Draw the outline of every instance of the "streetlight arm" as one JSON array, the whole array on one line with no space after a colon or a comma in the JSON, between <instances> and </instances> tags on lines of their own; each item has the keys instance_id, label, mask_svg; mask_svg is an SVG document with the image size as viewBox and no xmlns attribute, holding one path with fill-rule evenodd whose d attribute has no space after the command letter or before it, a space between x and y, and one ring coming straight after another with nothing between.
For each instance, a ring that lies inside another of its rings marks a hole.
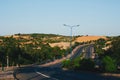
<instances>
[{"instance_id":1,"label":"streetlight arm","mask_svg":"<svg viewBox=\"0 0 120 80\"><path fill-rule=\"evenodd\" d=\"M72 28L75 27L79 27L81 25L74 25L72 26L64 24L62 25L65 26Z\"/></svg>"},{"instance_id":2,"label":"streetlight arm","mask_svg":"<svg viewBox=\"0 0 120 80\"><path fill-rule=\"evenodd\" d=\"M70 52L72 55L72 31L73 27L79 27L81 25L74 25L72 26L64 24L62 25L65 26L69 27L71 31L70 32Z\"/></svg>"},{"instance_id":3,"label":"streetlight arm","mask_svg":"<svg viewBox=\"0 0 120 80\"><path fill-rule=\"evenodd\" d=\"M63 24L63 26L71 27L73 27L69 25Z\"/></svg>"},{"instance_id":4,"label":"streetlight arm","mask_svg":"<svg viewBox=\"0 0 120 80\"><path fill-rule=\"evenodd\" d=\"M81 25L73 25L75 26L70 26L73 27L79 27Z\"/></svg>"}]
</instances>

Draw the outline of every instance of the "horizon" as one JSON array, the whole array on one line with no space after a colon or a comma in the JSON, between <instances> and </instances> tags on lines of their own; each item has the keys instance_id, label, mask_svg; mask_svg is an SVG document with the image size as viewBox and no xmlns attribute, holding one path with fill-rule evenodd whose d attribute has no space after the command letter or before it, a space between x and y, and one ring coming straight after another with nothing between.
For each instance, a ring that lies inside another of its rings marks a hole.
<instances>
[{"instance_id":1,"label":"horizon","mask_svg":"<svg viewBox=\"0 0 120 80\"><path fill-rule=\"evenodd\" d=\"M13 36L17 34L25 35L23 34L27 35L34 34L39 34L37 35L42 34L46 34L50 35L51 34L51 35L64 36L69 36L71 35L66 35L62 34L64 35L60 34L49 33L17 33L13 34L3 35L0 35L1 36ZM111 37L115 37L120 36L120 35L108 36L110 35L91 35L87 34L89 35L72 35L73 37L76 36L100 36Z\"/></svg>"},{"instance_id":2,"label":"horizon","mask_svg":"<svg viewBox=\"0 0 120 80\"><path fill-rule=\"evenodd\" d=\"M67 27L63 26L63 24L72 25L70 26L76 25L80 25L80 27L77 27L73 29L73 36L76 35L89 35L108 36L119 36L120 34L119 29L120 31L120 23L119 25L120 17L120 4L119 6L120 2L119 0L95 0L83 0L85 1L79 0L70 0L72 1L66 0L62 0L58 1L52 0L51 1L47 0L42 1L38 0L22 0L18 1L14 0L3 0L5 1L0 1L0 9L1 11L0 16L0 20L1 24L0 25L1 27L0 36L3 35L11 35L21 33L25 34L32 33L37 33L52 34L56 34L69 36L70 34L70 29Z\"/></svg>"}]
</instances>

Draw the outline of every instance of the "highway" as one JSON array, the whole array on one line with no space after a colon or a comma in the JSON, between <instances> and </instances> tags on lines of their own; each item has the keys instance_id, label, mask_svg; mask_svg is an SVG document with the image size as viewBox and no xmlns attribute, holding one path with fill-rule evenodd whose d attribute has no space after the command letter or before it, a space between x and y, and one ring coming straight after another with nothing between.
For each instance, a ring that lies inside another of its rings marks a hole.
<instances>
[{"instance_id":1,"label":"highway","mask_svg":"<svg viewBox=\"0 0 120 80\"><path fill-rule=\"evenodd\" d=\"M81 55L81 54L83 50L86 45L80 45L78 46L74 49L73 50L71 54L68 54L68 57L67 55L65 59L74 59L78 56ZM58 61L58 63L56 63L52 65L51 66L48 62L49 65L47 66L52 67L57 67L61 68L62 65L60 64L62 64L61 61L62 60Z\"/></svg>"},{"instance_id":2,"label":"highway","mask_svg":"<svg viewBox=\"0 0 120 80\"><path fill-rule=\"evenodd\" d=\"M75 54L71 56L70 59L74 59L78 56L81 55L81 54L83 50L83 49L86 45L85 46L81 46L76 50L71 53Z\"/></svg>"},{"instance_id":3,"label":"highway","mask_svg":"<svg viewBox=\"0 0 120 80\"><path fill-rule=\"evenodd\" d=\"M86 47L85 53L85 57L86 59L91 58L93 51L92 52L93 45L90 45Z\"/></svg>"},{"instance_id":4,"label":"highway","mask_svg":"<svg viewBox=\"0 0 120 80\"><path fill-rule=\"evenodd\" d=\"M59 65L57 64L54 65L52 66L53 67L49 66L44 67L40 65L32 65L24 67L19 68L14 71L14 75L16 78L16 80L120 80L120 78L107 76L102 76L102 75L90 72L79 72L71 70L64 70L60 67L60 63ZM79 49L74 52L76 52L72 57L72 59L78 56L82 51L83 47L80 47ZM90 57L91 53L91 47L90 49L91 45L90 47L86 47L88 48L86 49L88 53L85 57L87 58Z\"/></svg>"}]
</instances>

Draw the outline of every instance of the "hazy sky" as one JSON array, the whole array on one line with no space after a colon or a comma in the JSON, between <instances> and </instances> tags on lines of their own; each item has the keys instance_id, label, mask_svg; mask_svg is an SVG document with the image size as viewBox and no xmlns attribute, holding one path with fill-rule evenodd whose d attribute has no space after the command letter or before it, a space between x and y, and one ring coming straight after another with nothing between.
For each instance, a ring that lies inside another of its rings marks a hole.
<instances>
[{"instance_id":1,"label":"hazy sky","mask_svg":"<svg viewBox=\"0 0 120 80\"><path fill-rule=\"evenodd\" d=\"M73 35L116 35L120 35L120 0L0 0L0 35L6 35L18 33L49 33L56 34L69 35L70 33L70 29L67 27L63 26L63 24L74 25L80 24L80 27L74 28L73 31Z\"/></svg>"}]
</instances>

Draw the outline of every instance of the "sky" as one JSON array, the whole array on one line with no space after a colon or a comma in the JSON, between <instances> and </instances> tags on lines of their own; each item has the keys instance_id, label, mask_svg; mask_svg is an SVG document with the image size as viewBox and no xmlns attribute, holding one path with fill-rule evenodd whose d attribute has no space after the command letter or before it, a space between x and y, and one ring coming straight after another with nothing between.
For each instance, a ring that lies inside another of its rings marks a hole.
<instances>
[{"instance_id":1,"label":"sky","mask_svg":"<svg viewBox=\"0 0 120 80\"><path fill-rule=\"evenodd\" d=\"M109 36L116 36L120 35L120 0L0 0L0 35L10 35L20 33L26 33L24 34L31 33L36 33L55 34L66 35L70 35L70 28L62 25L65 24L72 26L77 25L81 25L78 27L74 27L73 30L73 35L99 35L104 36L102 35Z\"/></svg>"}]
</instances>

